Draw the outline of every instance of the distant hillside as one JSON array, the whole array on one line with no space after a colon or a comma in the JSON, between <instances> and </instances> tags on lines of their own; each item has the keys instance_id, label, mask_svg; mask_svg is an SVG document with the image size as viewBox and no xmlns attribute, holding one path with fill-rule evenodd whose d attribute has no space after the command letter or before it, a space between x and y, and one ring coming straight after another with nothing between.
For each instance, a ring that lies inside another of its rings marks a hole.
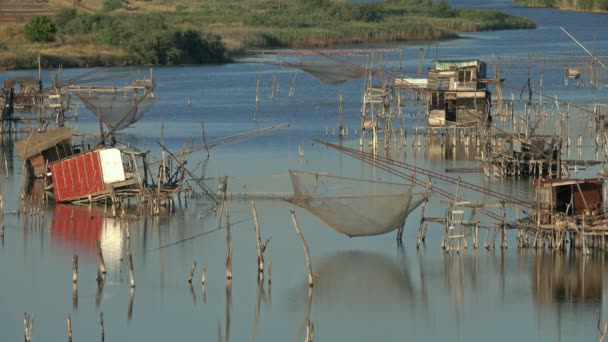
<instances>
[{"instance_id":1,"label":"distant hillside","mask_svg":"<svg viewBox=\"0 0 608 342\"><path fill-rule=\"evenodd\" d=\"M180 1L160 0L135 1L117 0L50 0L36 9L29 9L20 21L0 23L0 67L6 69L32 67L39 51L50 64L61 63L65 66L97 65L130 63L164 65L191 63L219 63L229 61L231 56L245 49L275 47L306 48L357 44L420 40L435 40L457 37L458 32L467 32L502 29L518 29L535 28L534 23L527 19L508 15L501 12L453 8L445 1L417 0L386 0L379 3L359 4L328 0L184 0ZM27 21L36 14L50 16L55 26L54 40L31 40L41 36L30 32L27 40ZM40 2L45 0L21 0L22 6L29 1ZM3 5L13 0L3 0Z\"/></svg>"},{"instance_id":2,"label":"distant hillside","mask_svg":"<svg viewBox=\"0 0 608 342\"><path fill-rule=\"evenodd\" d=\"M531 7L550 7L568 10L584 11L589 12L608 12L608 0L513 0L514 3L524 6Z\"/></svg>"}]
</instances>

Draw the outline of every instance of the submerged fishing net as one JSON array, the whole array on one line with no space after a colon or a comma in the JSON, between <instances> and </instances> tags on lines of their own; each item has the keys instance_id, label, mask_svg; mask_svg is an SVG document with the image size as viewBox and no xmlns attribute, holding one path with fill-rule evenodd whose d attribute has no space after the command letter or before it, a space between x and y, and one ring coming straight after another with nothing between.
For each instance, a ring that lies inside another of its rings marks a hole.
<instances>
[{"instance_id":1,"label":"submerged fishing net","mask_svg":"<svg viewBox=\"0 0 608 342\"><path fill-rule=\"evenodd\" d=\"M141 95L112 94L91 92L76 92L77 95L88 109L98 116L100 112L102 121L109 129L121 130L136 122L143 117L144 113L150 109L153 103L153 99L148 96L140 102Z\"/></svg>"},{"instance_id":2,"label":"submerged fishing net","mask_svg":"<svg viewBox=\"0 0 608 342\"><path fill-rule=\"evenodd\" d=\"M329 226L339 232L351 237L360 236L378 235L387 233L402 227L408 214L421 204L425 197L423 193L412 193L413 185L394 183L371 181L332 176L316 173L289 171L294 193L291 201L295 204L306 209L318 217Z\"/></svg>"},{"instance_id":3,"label":"submerged fishing net","mask_svg":"<svg viewBox=\"0 0 608 342\"><path fill-rule=\"evenodd\" d=\"M366 75L366 69L356 64L344 61L329 59L311 59L303 60L298 63L281 63L282 66L290 67L299 69L309 74L323 83L331 85L336 85L351 80L362 78Z\"/></svg>"}]
</instances>

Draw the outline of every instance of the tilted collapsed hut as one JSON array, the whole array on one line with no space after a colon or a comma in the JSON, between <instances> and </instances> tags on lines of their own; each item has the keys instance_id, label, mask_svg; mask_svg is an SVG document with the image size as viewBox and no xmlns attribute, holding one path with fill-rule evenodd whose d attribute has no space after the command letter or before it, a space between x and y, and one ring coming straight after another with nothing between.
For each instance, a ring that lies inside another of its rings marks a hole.
<instances>
[{"instance_id":1,"label":"tilted collapsed hut","mask_svg":"<svg viewBox=\"0 0 608 342\"><path fill-rule=\"evenodd\" d=\"M26 161L26 166L34 177L42 177L46 174L48 165L55 162L73 155L74 151L71 144L71 130L67 127L61 127L42 133L38 133L32 134L25 138L15 143L15 148L20 157Z\"/></svg>"},{"instance_id":2,"label":"tilted collapsed hut","mask_svg":"<svg viewBox=\"0 0 608 342\"><path fill-rule=\"evenodd\" d=\"M427 118L429 126L443 126L447 125L470 126L476 126L479 122L491 121L490 111L491 103L491 94L486 88L486 83L481 81L486 78L486 63L479 60L437 60L433 68L428 69L427 100Z\"/></svg>"}]
</instances>

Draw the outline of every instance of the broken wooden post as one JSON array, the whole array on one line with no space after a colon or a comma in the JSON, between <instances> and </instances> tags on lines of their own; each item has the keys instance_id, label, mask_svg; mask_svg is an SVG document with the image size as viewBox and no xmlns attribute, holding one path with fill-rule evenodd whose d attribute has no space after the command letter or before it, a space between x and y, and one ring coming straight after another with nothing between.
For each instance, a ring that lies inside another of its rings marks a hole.
<instances>
[{"instance_id":1,"label":"broken wooden post","mask_svg":"<svg viewBox=\"0 0 608 342\"><path fill-rule=\"evenodd\" d=\"M192 267L188 278L188 283L190 284L192 283L192 279L194 274L197 263L196 261L197 260L193 261Z\"/></svg>"},{"instance_id":2,"label":"broken wooden post","mask_svg":"<svg viewBox=\"0 0 608 342\"><path fill-rule=\"evenodd\" d=\"M262 243L259 222L257 214L257 210L255 205L255 201L251 200L251 205L254 219L254 223L256 235L256 242L258 257L257 256L258 266L258 272L263 274L264 268L264 259L263 254L265 250L270 239L271 238L267 239L265 243Z\"/></svg>"},{"instance_id":3,"label":"broken wooden post","mask_svg":"<svg viewBox=\"0 0 608 342\"><path fill-rule=\"evenodd\" d=\"M72 342L72 324L70 315L68 313L67 317L67 321L68 337L68 341L71 342Z\"/></svg>"},{"instance_id":4,"label":"broken wooden post","mask_svg":"<svg viewBox=\"0 0 608 342\"><path fill-rule=\"evenodd\" d=\"M133 267L132 256L130 252L128 252L127 259L129 269L130 285L131 288L135 288L135 284L134 271Z\"/></svg>"},{"instance_id":5,"label":"broken wooden post","mask_svg":"<svg viewBox=\"0 0 608 342\"><path fill-rule=\"evenodd\" d=\"M313 278L311 262L309 253L309 249L300 229L296 218L294 210L290 210L292 219L294 226L295 229L302 244L305 254L307 266L308 274L308 281L309 287L313 287Z\"/></svg>"},{"instance_id":6,"label":"broken wooden post","mask_svg":"<svg viewBox=\"0 0 608 342\"><path fill-rule=\"evenodd\" d=\"M25 342L30 342L33 330L34 318L34 314L30 314L26 312L24 314L24 338Z\"/></svg>"},{"instance_id":7,"label":"broken wooden post","mask_svg":"<svg viewBox=\"0 0 608 342\"><path fill-rule=\"evenodd\" d=\"M100 312L100 328L101 342L104 342L105 338L104 323L103 312Z\"/></svg>"},{"instance_id":8,"label":"broken wooden post","mask_svg":"<svg viewBox=\"0 0 608 342\"><path fill-rule=\"evenodd\" d=\"M97 251L97 255L99 266L99 270L101 273L102 277L105 276L106 272L105 262L104 259L101 247L101 243L100 240L98 240L96 241Z\"/></svg>"}]
</instances>

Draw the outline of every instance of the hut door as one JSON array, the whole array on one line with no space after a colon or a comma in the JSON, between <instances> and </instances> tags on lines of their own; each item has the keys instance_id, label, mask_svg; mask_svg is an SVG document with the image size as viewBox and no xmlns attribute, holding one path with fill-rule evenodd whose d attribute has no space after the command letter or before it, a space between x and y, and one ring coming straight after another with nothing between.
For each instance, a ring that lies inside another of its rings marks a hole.
<instances>
[{"instance_id":1,"label":"hut door","mask_svg":"<svg viewBox=\"0 0 608 342\"><path fill-rule=\"evenodd\" d=\"M454 99L446 99L446 104L445 108L446 114L446 121L452 122L456 122L456 100Z\"/></svg>"}]
</instances>

